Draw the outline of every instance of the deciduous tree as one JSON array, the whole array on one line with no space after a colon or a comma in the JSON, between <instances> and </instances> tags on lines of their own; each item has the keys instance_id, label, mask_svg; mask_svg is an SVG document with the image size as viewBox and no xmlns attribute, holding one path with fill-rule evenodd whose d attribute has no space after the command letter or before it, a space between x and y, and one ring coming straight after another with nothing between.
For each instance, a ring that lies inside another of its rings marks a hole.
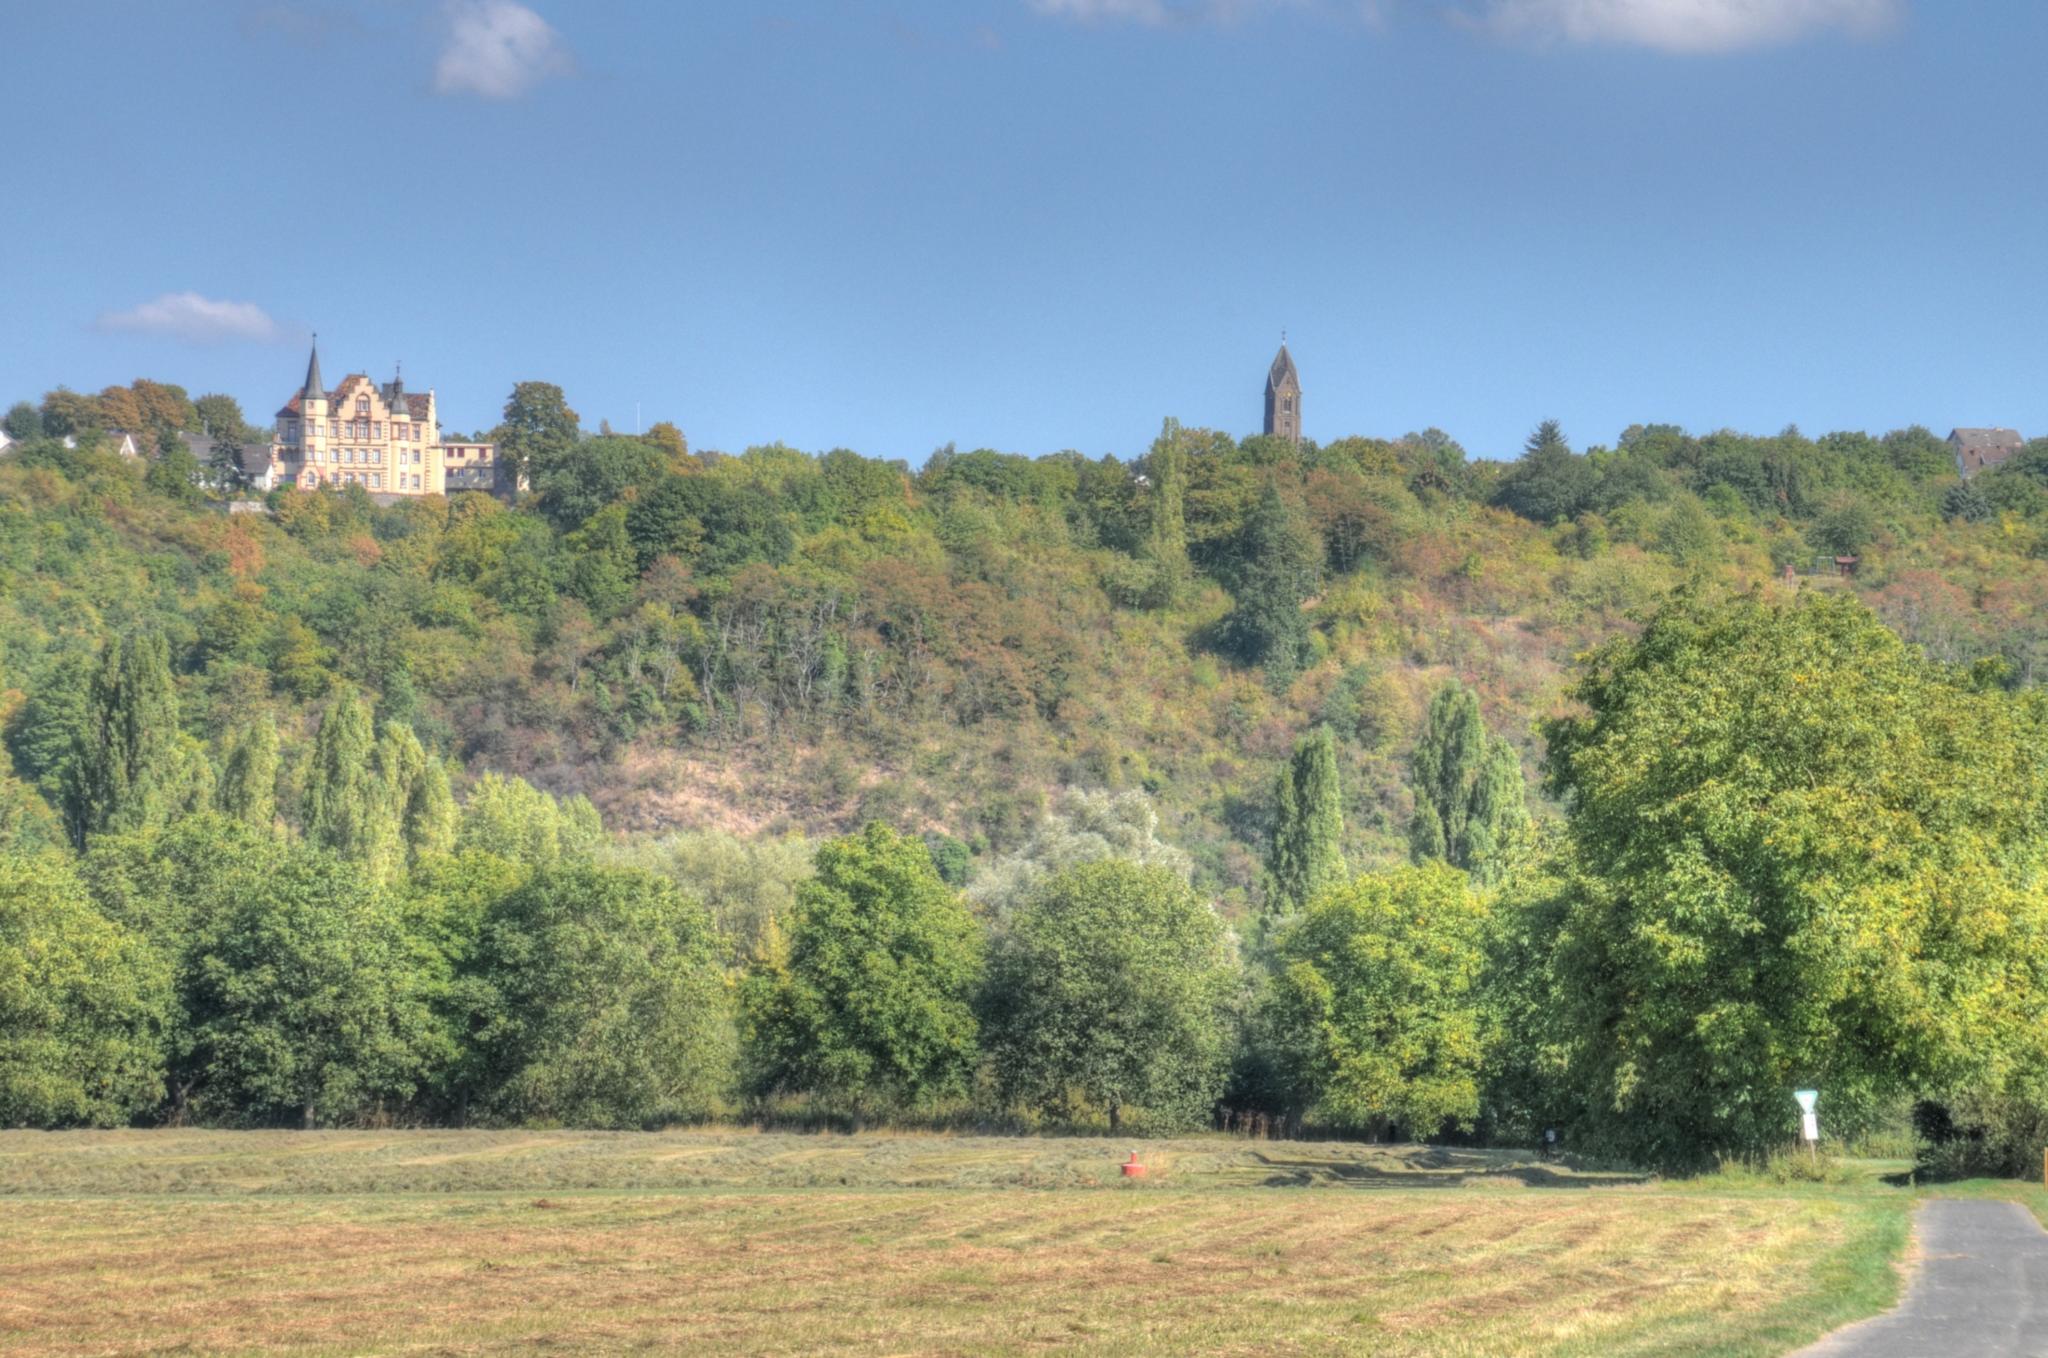
<instances>
[{"instance_id":1,"label":"deciduous tree","mask_svg":"<svg viewBox=\"0 0 2048 1358\"><path fill-rule=\"evenodd\" d=\"M83 848L91 836L109 830L131 830L165 824L173 817L204 805L210 794L210 772L202 751L182 731L165 641L159 633L138 630L106 645L88 690L83 718L67 770L63 812L74 847Z\"/></svg>"},{"instance_id":2,"label":"deciduous tree","mask_svg":"<svg viewBox=\"0 0 2048 1358\"><path fill-rule=\"evenodd\" d=\"M2045 730L2033 703L1930 665L1853 598L1806 593L1787 605L1754 595L1721 604L1686 595L1657 613L1639 638L1614 641L1590 658L1572 695L1583 711L1548 724L1552 788L1570 802L1573 862L1555 937L1553 1006L1585 1112L1585 1139L1649 1162L1697 1166L1719 1153L1758 1154L1789 1136L1788 1088L1822 1088L1845 1132L1886 1095L1978 1079L1995 1084L1999 1058L2039 1028L2048 904L2042 893Z\"/></svg>"},{"instance_id":3,"label":"deciduous tree","mask_svg":"<svg viewBox=\"0 0 2048 1358\"><path fill-rule=\"evenodd\" d=\"M1321 726L1298 742L1287 769L1280 774L1277 787L1275 825L1267 862L1267 888L1270 907L1280 913L1302 909L1322 890L1344 879L1347 871L1343 853L1343 808L1335 739L1328 726Z\"/></svg>"},{"instance_id":4,"label":"deciduous tree","mask_svg":"<svg viewBox=\"0 0 2048 1358\"><path fill-rule=\"evenodd\" d=\"M1442 860L1472 873L1483 882L1496 881L1526 843L1529 824L1521 762L1512 746L1486 729L1476 694L1453 680L1433 697L1411 764L1410 783L1416 805L1410 829L1410 847L1415 863Z\"/></svg>"},{"instance_id":5,"label":"deciduous tree","mask_svg":"<svg viewBox=\"0 0 2048 1358\"><path fill-rule=\"evenodd\" d=\"M69 865L55 854L35 856L0 853L0 1126L117 1126L157 1106L163 1098L166 1031L171 1021L171 981L164 960L141 937L100 915Z\"/></svg>"},{"instance_id":6,"label":"deciduous tree","mask_svg":"<svg viewBox=\"0 0 2048 1358\"><path fill-rule=\"evenodd\" d=\"M638 1127L703 1116L728 1092L734 1053L732 1018L718 947L705 909L650 873L583 863L545 868L489 911L473 970L486 989L476 1029L482 1102L499 1117L587 1126Z\"/></svg>"},{"instance_id":7,"label":"deciduous tree","mask_svg":"<svg viewBox=\"0 0 2048 1358\"><path fill-rule=\"evenodd\" d=\"M964 1094L979 1049L971 1000L982 973L981 935L960 897L939 878L923 842L873 822L860 833L826 843L817 853L817 875L800 888L783 950L779 938L769 937L742 987L742 1033L750 1086L758 1093L806 1092L861 1109L924 1104Z\"/></svg>"},{"instance_id":8,"label":"deciduous tree","mask_svg":"<svg viewBox=\"0 0 2048 1358\"><path fill-rule=\"evenodd\" d=\"M1480 1079L1490 1034L1482 990L1487 913L1461 874L1440 864L1370 875L1321 894L1277 942L1274 1002L1291 1059L1293 1081L1302 1102L1342 1124L1369 1129L1377 1139L1395 1133L1429 1139L1451 1126L1470 1125L1480 1112Z\"/></svg>"},{"instance_id":9,"label":"deciduous tree","mask_svg":"<svg viewBox=\"0 0 2048 1358\"><path fill-rule=\"evenodd\" d=\"M1114 1133L1130 1110L1142 1110L1147 1129L1177 1129L1205 1122L1223 1081L1236 970L1221 921L1178 875L1164 869L1108 859L1068 869L1043 882L1015 916L992 956L987 999L987 1046L1003 1097L1067 1119L1100 1108Z\"/></svg>"}]
</instances>

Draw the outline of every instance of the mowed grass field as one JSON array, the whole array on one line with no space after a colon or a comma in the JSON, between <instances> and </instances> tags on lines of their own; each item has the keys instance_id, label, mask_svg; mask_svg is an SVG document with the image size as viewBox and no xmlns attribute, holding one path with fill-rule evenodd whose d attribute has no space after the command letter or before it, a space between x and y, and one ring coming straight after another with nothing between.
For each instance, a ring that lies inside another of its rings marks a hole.
<instances>
[{"instance_id":1,"label":"mowed grass field","mask_svg":"<svg viewBox=\"0 0 2048 1358\"><path fill-rule=\"evenodd\" d=\"M1875 1184L1821 1191L1659 1185L1538 1165L1510 1154L1203 1138L1140 1144L1151 1175L1128 1183L1116 1171L1130 1143L1082 1139L666 1133L216 1133L0 1134L0 1352L34 1355L136 1353L1274 1354L1479 1355L1777 1355L1890 1301L1912 1196Z\"/></svg>"}]
</instances>

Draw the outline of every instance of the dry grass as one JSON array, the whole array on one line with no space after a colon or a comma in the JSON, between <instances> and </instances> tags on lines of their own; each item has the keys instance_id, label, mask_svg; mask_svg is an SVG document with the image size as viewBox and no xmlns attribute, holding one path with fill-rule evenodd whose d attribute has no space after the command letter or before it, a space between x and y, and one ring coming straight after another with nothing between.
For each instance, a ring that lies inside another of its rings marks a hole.
<instances>
[{"instance_id":1,"label":"dry grass","mask_svg":"<svg viewBox=\"0 0 2048 1358\"><path fill-rule=\"evenodd\" d=\"M1295 1158L1366 1149L1175 1142L1161 1178L1139 1186L772 1188L447 1195L449 1166L495 1165L531 1180L540 1166L701 1163L734 1173L744 1151L771 1180L810 1159L875 1184L916 1174L998 1178L1120 1158L1108 1143L934 1138L651 1137L578 1158L610 1138L470 1135L267 1138L260 1154L231 1152L233 1137L0 1137L12 1197L0 1200L0 1350L23 1355L142 1353L397 1353L1018 1354L1035 1353L1456 1356L1777 1354L1888 1299L1891 1257L1903 1239L1905 1197L1675 1193L1656 1188L1524 1189L1507 1175L1467 1174L1464 1188L1347 1191L1376 1179L1332 1174L1311 1190L1233 1187L1246 1152ZM23 1194L21 1159L90 1160L130 1178L154 1148L211 1186L196 1193L66 1198ZM355 1189L289 1192L286 1183L335 1182L335 1166L401 1155L427 1191L370 1195ZM214 1172L236 1163L265 1169L239 1187ZM1413 1151L1419 1175L1455 1176Z\"/></svg>"},{"instance_id":2,"label":"dry grass","mask_svg":"<svg viewBox=\"0 0 2048 1358\"><path fill-rule=\"evenodd\" d=\"M662 1133L425 1131L419 1132L286 1132L134 1131L91 1133L0 1132L0 1194L515 1192L555 1190L661 1190L712 1188L1062 1188L1099 1186L1119 1180L1118 1164L1133 1144L1087 1137L1031 1138L872 1133L858 1136L706 1130ZM1256 1142L1223 1136L1141 1142L1142 1157L1153 1170L1145 1186L1268 1187L1326 1184L1415 1188L1501 1180L1531 1187L1633 1182L1638 1176L1584 1173L1511 1152L1337 1143Z\"/></svg>"}]
</instances>

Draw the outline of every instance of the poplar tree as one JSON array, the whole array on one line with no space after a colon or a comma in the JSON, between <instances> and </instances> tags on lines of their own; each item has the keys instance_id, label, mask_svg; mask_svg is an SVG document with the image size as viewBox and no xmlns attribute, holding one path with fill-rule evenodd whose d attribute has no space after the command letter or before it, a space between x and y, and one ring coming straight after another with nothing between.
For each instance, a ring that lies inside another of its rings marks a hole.
<instances>
[{"instance_id":1,"label":"poplar tree","mask_svg":"<svg viewBox=\"0 0 2048 1358\"><path fill-rule=\"evenodd\" d=\"M66 830L74 846L82 851L91 836L106 831L137 830L162 825L173 815L191 782L190 753L184 746L165 640L159 633L137 631L107 645L89 686L82 725L77 734L62 798Z\"/></svg>"},{"instance_id":2,"label":"poplar tree","mask_svg":"<svg viewBox=\"0 0 2048 1358\"><path fill-rule=\"evenodd\" d=\"M1147 602L1156 607L1171 607L1179 597L1191 572L1187 552L1184 502L1187 478L1187 455L1179 421L1167 418L1145 464L1151 483L1151 521L1144 552L1154 571Z\"/></svg>"},{"instance_id":3,"label":"poplar tree","mask_svg":"<svg viewBox=\"0 0 2048 1358\"><path fill-rule=\"evenodd\" d=\"M274 723L267 717L236 732L228 749L216 803L223 813L246 824L268 830L276 819L275 789L280 760L279 737Z\"/></svg>"},{"instance_id":4,"label":"poplar tree","mask_svg":"<svg viewBox=\"0 0 2048 1358\"><path fill-rule=\"evenodd\" d=\"M459 817L445 764L440 758L429 756L419 778L413 784L402 814L403 834L411 859L451 853L455 846Z\"/></svg>"},{"instance_id":5,"label":"poplar tree","mask_svg":"<svg viewBox=\"0 0 2048 1358\"><path fill-rule=\"evenodd\" d=\"M1410 828L1411 855L1417 864L1439 860L1468 871L1483 883L1496 880L1525 836L1529 820L1520 761L1511 744L1487 731L1476 693L1453 680L1433 697L1410 767L1415 809Z\"/></svg>"},{"instance_id":6,"label":"poplar tree","mask_svg":"<svg viewBox=\"0 0 2048 1358\"><path fill-rule=\"evenodd\" d=\"M1298 743L1288 767L1278 778L1276 827L1267 863L1269 899L1276 910L1294 911L1305 907L1320 891L1345 879L1348 871L1342 851L1343 819L1335 740L1328 727L1321 727Z\"/></svg>"},{"instance_id":7,"label":"poplar tree","mask_svg":"<svg viewBox=\"0 0 2048 1358\"><path fill-rule=\"evenodd\" d=\"M306 835L310 841L380 873L391 866L396 846L393 814L386 775L392 755L373 739L370 711L357 692L345 689L325 714L315 740L306 796Z\"/></svg>"}]
</instances>

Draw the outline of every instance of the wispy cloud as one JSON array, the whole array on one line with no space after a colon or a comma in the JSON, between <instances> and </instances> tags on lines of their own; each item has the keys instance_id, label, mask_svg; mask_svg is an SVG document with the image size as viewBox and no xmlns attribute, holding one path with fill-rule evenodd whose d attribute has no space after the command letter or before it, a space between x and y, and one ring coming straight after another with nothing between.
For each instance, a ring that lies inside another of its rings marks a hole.
<instances>
[{"instance_id":1,"label":"wispy cloud","mask_svg":"<svg viewBox=\"0 0 2048 1358\"><path fill-rule=\"evenodd\" d=\"M252 303L211 299L189 291L166 294L127 310L104 313L97 320L98 329L161 335L193 343L211 344L232 341L267 341L279 338L279 327L262 308Z\"/></svg>"},{"instance_id":2,"label":"wispy cloud","mask_svg":"<svg viewBox=\"0 0 2048 1358\"><path fill-rule=\"evenodd\" d=\"M1713 54L1789 42L1829 29L1867 35L1884 30L1901 17L1904 0L1485 0L1473 17L1485 28L1508 37L1638 46L1674 53Z\"/></svg>"},{"instance_id":3,"label":"wispy cloud","mask_svg":"<svg viewBox=\"0 0 2048 1358\"><path fill-rule=\"evenodd\" d=\"M1126 23L1155 26L1231 21L1261 10L1304 7L1311 0L1027 0L1031 9L1044 16L1085 24Z\"/></svg>"},{"instance_id":4,"label":"wispy cloud","mask_svg":"<svg viewBox=\"0 0 2048 1358\"><path fill-rule=\"evenodd\" d=\"M1184 26L1244 19L1260 12L1288 9L1363 20L1374 27L1401 14L1434 13L1466 28L1519 40L1626 45L1677 53L1720 53L1789 42L1829 29L1867 36L1884 30L1901 18L1909 0L1025 0L1030 10L1049 18L1090 25L1131 24L1154 27Z\"/></svg>"},{"instance_id":5,"label":"wispy cloud","mask_svg":"<svg viewBox=\"0 0 2048 1358\"><path fill-rule=\"evenodd\" d=\"M512 0L452 0L448 7L449 40L436 65L434 87L437 93L474 95L491 99L515 99L546 79L572 73L576 64L563 37L536 12Z\"/></svg>"}]
</instances>

